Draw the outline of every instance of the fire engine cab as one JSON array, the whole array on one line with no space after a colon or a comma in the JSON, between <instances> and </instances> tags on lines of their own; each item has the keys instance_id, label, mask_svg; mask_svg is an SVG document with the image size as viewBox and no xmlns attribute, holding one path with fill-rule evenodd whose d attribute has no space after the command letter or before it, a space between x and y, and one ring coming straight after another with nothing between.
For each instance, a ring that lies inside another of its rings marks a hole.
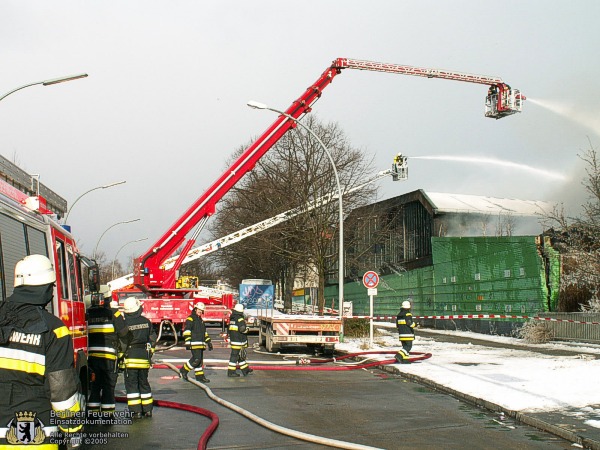
<instances>
[{"instance_id":1,"label":"fire engine cab","mask_svg":"<svg viewBox=\"0 0 600 450\"><path fill-rule=\"evenodd\" d=\"M87 387L88 374L87 363L87 330L85 314L84 295L91 287L85 275L86 267L93 267L93 262L80 254L73 236L58 223L58 218L66 212L67 202L62 198L30 176L4 157L0 157L0 300L5 301L13 292L15 264L27 255L36 254L47 256L53 263L56 273L56 283L53 301L47 305L47 309L62 320L68 328L73 339L76 367L83 389Z\"/></svg>"}]
</instances>

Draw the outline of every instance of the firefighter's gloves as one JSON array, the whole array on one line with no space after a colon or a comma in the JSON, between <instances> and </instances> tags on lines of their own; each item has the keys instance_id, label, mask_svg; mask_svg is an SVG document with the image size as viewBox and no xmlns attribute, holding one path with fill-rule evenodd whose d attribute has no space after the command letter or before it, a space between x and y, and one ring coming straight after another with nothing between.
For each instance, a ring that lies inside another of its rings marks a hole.
<instances>
[{"instance_id":1,"label":"firefighter's gloves","mask_svg":"<svg viewBox=\"0 0 600 450\"><path fill-rule=\"evenodd\" d=\"M209 352L210 351L214 350L213 349L213 345L212 342L208 342L207 344Z\"/></svg>"}]
</instances>

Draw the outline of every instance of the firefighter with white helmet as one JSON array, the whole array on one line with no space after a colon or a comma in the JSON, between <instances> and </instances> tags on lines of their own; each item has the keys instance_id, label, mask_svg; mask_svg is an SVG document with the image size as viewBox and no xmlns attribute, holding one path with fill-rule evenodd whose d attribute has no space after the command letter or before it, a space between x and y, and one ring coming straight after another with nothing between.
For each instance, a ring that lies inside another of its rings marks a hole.
<instances>
[{"instance_id":1,"label":"firefighter with white helmet","mask_svg":"<svg viewBox=\"0 0 600 450\"><path fill-rule=\"evenodd\" d=\"M80 411L79 383L74 367L73 343L69 330L61 320L48 312L45 307L53 299L56 277L51 261L44 255L28 255L15 265L14 290L5 302L0 302L0 379L1 390L4 402L0 400L0 430L4 430L0 435L0 448L23 448L31 446L37 448L59 448L50 441L60 431L68 434L81 431L83 418L77 416Z\"/></svg>"},{"instance_id":2,"label":"firefighter with white helmet","mask_svg":"<svg viewBox=\"0 0 600 450\"><path fill-rule=\"evenodd\" d=\"M414 331L416 324L413 320L411 310L411 305L410 301L402 301L401 308L397 316L397 327L399 335L399 339L402 347L395 356L395 358L399 363L406 364L410 364L410 353L415 336Z\"/></svg>"},{"instance_id":3,"label":"firefighter with white helmet","mask_svg":"<svg viewBox=\"0 0 600 450\"><path fill-rule=\"evenodd\" d=\"M90 368L94 375L90 384L90 397L87 404L89 412L101 412L106 416L112 415L115 410L115 402L114 391L118 376L117 365L120 344L120 340L126 340L128 329L123 315L119 310L110 308L110 298L107 286L101 287L98 293L93 293L91 297L91 307L87 310L86 315L88 326L88 360Z\"/></svg>"},{"instance_id":4,"label":"firefighter with white helmet","mask_svg":"<svg viewBox=\"0 0 600 450\"><path fill-rule=\"evenodd\" d=\"M248 345L247 333L248 331L243 313L244 307L242 303L237 303L234 307L230 319L228 331L231 349L230 359L228 365L228 377L240 377L236 370L239 368L244 376L246 376L253 371L249 366L246 360L246 349Z\"/></svg>"},{"instance_id":5,"label":"firefighter with white helmet","mask_svg":"<svg viewBox=\"0 0 600 450\"><path fill-rule=\"evenodd\" d=\"M203 352L207 347L209 351L213 351L213 345L206 329L202 316L205 309L205 303L199 302L194 305L192 313L186 319L183 335L186 348L191 349L192 355L188 362L184 363L180 370L180 375L184 380L188 381L188 373L193 370L197 381L205 383L209 383L210 380L205 377L203 365Z\"/></svg>"},{"instance_id":6,"label":"firefighter with white helmet","mask_svg":"<svg viewBox=\"0 0 600 450\"><path fill-rule=\"evenodd\" d=\"M129 333L124 348L124 370L128 409L133 414L133 418L152 417L153 401L151 387L148 380L148 375L157 337L150 320L142 315L143 310L140 300L134 297L128 297L124 303L125 320Z\"/></svg>"}]
</instances>

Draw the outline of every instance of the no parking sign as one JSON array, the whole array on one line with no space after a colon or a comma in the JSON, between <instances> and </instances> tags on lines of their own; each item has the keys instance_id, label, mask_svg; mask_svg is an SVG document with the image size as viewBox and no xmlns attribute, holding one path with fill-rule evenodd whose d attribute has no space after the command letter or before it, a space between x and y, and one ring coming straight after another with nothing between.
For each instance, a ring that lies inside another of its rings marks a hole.
<instances>
[{"instance_id":1,"label":"no parking sign","mask_svg":"<svg viewBox=\"0 0 600 450\"><path fill-rule=\"evenodd\" d=\"M377 273L373 271L367 271L363 276L363 285L367 288L376 288L379 282L379 277Z\"/></svg>"},{"instance_id":2,"label":"no parking sign","mask_svg":"<svg viewBox=\"0 0 600 450\"><path fill-rule=\"evenodd\" d=\"M377 290L376 288L379 282L379 276L376 272L372 271L367 271L363 276L363 285L368 289L368 293L370 300L370 348L374 347L373 346L373 296L377 295Z\"/></svg>"}]
</instances>

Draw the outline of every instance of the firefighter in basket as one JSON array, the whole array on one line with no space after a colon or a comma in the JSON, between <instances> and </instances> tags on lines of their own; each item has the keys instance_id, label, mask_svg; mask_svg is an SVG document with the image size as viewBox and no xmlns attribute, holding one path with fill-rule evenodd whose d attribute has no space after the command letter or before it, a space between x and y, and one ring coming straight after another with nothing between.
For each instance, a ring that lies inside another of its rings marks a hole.
<instances>
[{"instance_id":1,"label":"firefighter in basket","mask_svg":"<svg viewBox=\"0 0 600 450\"><path fill-rule=\"evenodd\" d=\"M231 349L230 359L228 365L228 377L237 377L241 376L237 372L238 366L244 376L246 376L253 371L248 365L246 358L246 349L248 345L247 333L248 331L245 320L243 316L244 307L242 303L237 303L234 307L230 319L228 331Z\"/></svg>"},{"instance_id":2,"label":"firefighter in basket","mask_svg":"<svg viewBox=\"0 0 600 450\"><path fill-rule=\"evenodd\" d=\"M68 329L60 319L45 310L46 305L52 301L56 277L51 261L44 255L30 255L17 262L15 267L14 290L5 302L0 302L0 428L0 448L34 448L57 449L59 445L51 442L58 437L59 429L69 439L81 430L84 418L79 417L81 401L79 383L74 366L74 353L72 339Z\"/></svg>"},{"instance_id":3,"label":"firefighter in basket","mask_svg":"<svg viewBox=\"0 0 600 450\"><path fill-rule=\"evenodd\" d=\"M415 336L414 329L417 325L413 320L411 310L411 303L408 301L402 301L401 308L397 316L397 326L399 337L402 347L395 356L395 358L399 363L406 364L410 364L411 362L409 358Z\"/></svg>"},{"instance_id":4,"label":"firefighter in basket","mask_svg":"<svg viewBox=\"0 0 600 450\"><path fill-rule=\"evenodd\" d=\"M118 374L117 359L119 352L120 340L125 341L128 334L128 329L122 313L117 309L110 309L110 299L103 298L102 292L91 295L91 305L86 314L88 325L88 362L93 375L90 385L90 397L88 401L88 409L89 413L100 412L106 415L112 415L115 410L115 399L114 392Z\"/></svg>"},{"instance_id":5,"label":"firefighter in basket","mask_svg":"<svg viewBox=\"0 0 600 450\"><path fill-rule=\"evenodd\" d=\"M192 351L191 359L183 365L180 370L180 375L184 380L188 381L188 373L194 369L196 381L208 384L210 380L205 377L203 363L203 353L207 347L209 351L213 351L213 345L206 329L202 316L205 309L205 303L199 302L194 305L192 313L186 320L183 335L186 348Z\"/></svg>"},{"instance_id":6,"label":"firefighter in basket","mask_svg":"<svg viewBox=\"0 0 600 450\"><path fill-rule=\"evenodd\" d=\"M129 332L124 349L123 360L128 409L133 414L133 418L152 417L153 403L151 388L148 379L148 375L151 365L151 361L155 348L157 336L149 319L142 315L143 309L139 300L134 297L128 297L124 303L125 322Z\"/></svg>"}]
</instances>

